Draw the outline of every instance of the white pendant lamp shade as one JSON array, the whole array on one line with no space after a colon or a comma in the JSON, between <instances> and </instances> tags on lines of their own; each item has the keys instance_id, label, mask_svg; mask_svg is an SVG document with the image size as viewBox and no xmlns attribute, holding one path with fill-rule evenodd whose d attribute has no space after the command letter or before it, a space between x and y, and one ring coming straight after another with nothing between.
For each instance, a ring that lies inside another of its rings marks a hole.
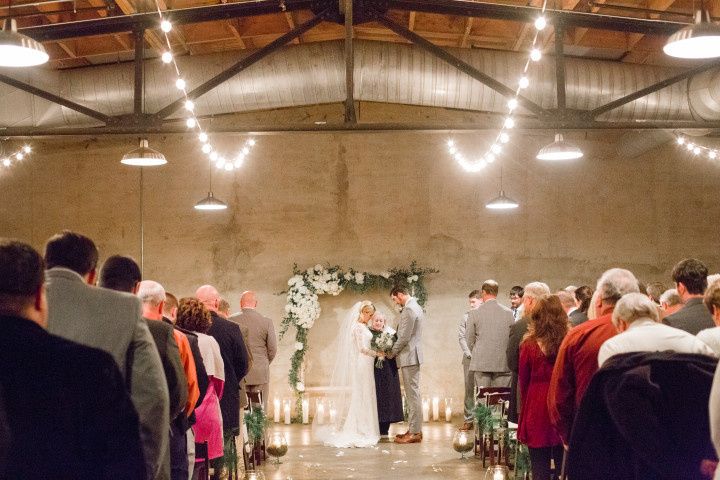
<instances>
[{"instance_id":1,"label":"white pendant lamp shade","mask_svg":"<svg viewBox=\"0 0 720 480\"><path fill-rule=\"evenodd\" d=\"M153 149L149 148L147 139L141 139L139 147L125 154L120 162L126 165L146 167L147 166L159 166L167 163L165 156L161 153Z\"/></svg>"},{"instance_id":2,"label":"white pendant lamp shade","mask_svg":"<svg viewBox=\"0 0 720 480\"><path fill-rule=\"evenodd\" d=\"M712 23L708 10L701 9L696 12L695 19L695 24L687 26L670 36L663 49L666 54L673 57L691 59L703 59L720 57L720 26Z\"/></svg>"},{"instance_id":3,"label":"white pendant lamp shade","mask_svg":"<svg viewBox=\"0 0 720 480\"><path fill-rule=\"evenodd\" d=\"M506 210L518 208L519 205L518 202L506 196L504 191L500 189L499 195L486 204L485 207L492 210Z\"/></svg>"},{"instance_id":4,"label":"white pendant lamp shade","mask_svg":"<svg viewBox=\"0 0 720 480\"><path fill-rule=\"evenodd\" d=\"M536 158L540 160L551 161L571 160L581 158L583 154L579 147L569 142L564 141L562 134L555 134L555 141L547 145L540 150L537 155Z\"/></svg>"},{"instance_id":5,"label":"white pendant lamp shade","mask_svg":"<svg viewBox=\"0 0 720 480\"><path fill-rule=\"evenodd\" d=\"M228 205L214 197L212 191L209 191L207 197L202 200L193 207L198 210L224 210L228 208Z\"/></svg>"},{"instance_id":6,"label":"white pendant lamp shade","mask_svg":"<svg viewBox=\"0 0 720 480\"><path fill-rule=\"evenodd\" d=\"M39 65L45 63L49 60L49 56L46 52L44 46L31 38L17 32L16 19L5 19L3 23L3 28L0 32L0 66L5 67L27 67Z\"/></svg>"}]
</instances>

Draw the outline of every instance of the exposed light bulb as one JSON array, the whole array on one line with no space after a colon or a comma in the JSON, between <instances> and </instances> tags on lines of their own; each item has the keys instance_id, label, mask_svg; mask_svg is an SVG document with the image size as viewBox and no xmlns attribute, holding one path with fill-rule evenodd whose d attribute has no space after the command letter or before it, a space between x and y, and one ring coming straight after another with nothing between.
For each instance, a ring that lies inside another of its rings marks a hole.
<instances>
[{"instance_id":1,"label":"exposed light bulb","mask_svg":"<svg viewBox=\"0 0 720 480\"><path fill-rule=\"evenodd\" d=\"M188 128L194 128L196 125L197 124L195 119L193 118L189 118L186 120L186 124Z\"/></svg>"},{"instance_id":2,"label":"exposed light bulb","mask_svg":"<svg viewBox=\"0 0 720 480\"><path fill-rule=\"evenodd\" d=\"M536 48L533 48L530 53L530 58L531 60L536 62L540 60L542 58L542 54L540 50Z\"/></svg>"},{"instance_id":3,"label":"exposed light bulb","mask_svg":"<svg viewBox=\"0 0 720 480\"><path fill-rule=\"evenodd\" d=\"M12 166L11 165L11 160L8 158L4 158L2 161L3 166L8 167Z\"/></svg>"},{"instance_id":4,"label":"exposed light bulb","mask_svg":"<svg viewBox=\"0 0 720 480\"><path fill-rule=\"evenodd\" d=\"M508 101L508 107L511 112L516 109L518 105L518 100L515 98L513 98Z\"/></svg>"},{"instance_id":5,"label":"exposed light bulb","mask_svg":"<svg viewBox=\"0 0 720 480\"><path fill-rule=\"evenodd\" d=\"M208 136L205 132L201 132L198 137L201 142L206 143L208 140Z\"/></svg>"},{"instance_id":6,"label":"exposed light bulb","mask_svg":"<svg viewBox=\"0 0 720 480\"><path fill-rule=\"evenodd\" d=\"M482 169L486 167L488 162L485 160L483 159L479 161L478 164L479 169Z\"/></svg>"},{"instance_id":7,"label":"exposed light bulb","mask_svg":"<svg viewBox=\"0 0 720 480\"><path fill-rule=\"evenodd\" d=\"M255 146L256 142L255 139L252 138L248 140L248 144L251 146Z\"/></svg>"},{"instance_id":8,"label":"exposed light bulb","mask_svg":"<svg viewBox=\"0 0 720 480\"><path fill-rule=\"evenodd\" d=\"M243 162L243 158L238 157L235 161L234 166L237 170L238 169L242 166Z\"/></svg>"},{"instance_id":9,"label":"exposed light bulb","mask_svg":"<svg viewBox=\"0 0 720 480\"><path fill-rule=\"evenodd\" d=\"M449 153L452 155L454 155L457 151L457 149L453 146L452 145L449 149Z\"/></svg>"},{"instance_id":10,"label":"exposed light bulb","mask_svg":"<svg viewBox=\"0 0 720 480\"><path fill-rule=\"evenodd\" d=\"M182 78L178 78L175 84L177 89L182 90L184 90L186 86L186 83Z\"/></svg>"},{"instance_id":11,"label":"exposed light bulb","mask_svg":"<svg viewBox=\"0 0 720 480\"><path fill-rule=\"evenodd\" d=\"M713 150L711 151L710 151L708 155L710 159L716 159L717 157L717 152Z\"/></svg>"},{"instance_id":12,"label":"exposed light bulb","mask_svg":"<svg viewBox=\"0 0 720 480\"><path fill-rule=\"evenodd\" d=\"M224 168L226 161L223 157L219 157L216 163L217 168L221 168L220 169Z\"/></svg>"},{"instance_id":13,"label":"exposed light bulb","mask_svg":"<svg viewBox=\"0 0 720 480\"><path fill-rule=\"evenodd\" d=\"M694 149L695 145L692 143L688 143L686 146L686 147L688 151L692 151Z\"/></svg>"},{"instance_id":14,"label":"exposed light bulb","mask_svg":"<svg viewBox=\"0 0 720 480\"><path fill-rule=\"evenodd\" d=\"M232 171L234 169L234 165L231 163L226 163L224 167L226 171Z\"/></svg>"},{"instance_id":15,"label":"exposed light bulb","mask_svg":"<svg viewBox=\"0 0 720 480\"><path fill-rule=\"evenodd\" d=\"M30 146L29 145L25 145L22 150L23 150L24 153L29 154L30 154L32 150Z\"/></svg>"},{"instance_id":16,"label":"exposed light bulb","mask_svg":"<svg viewBox=\"0 0 720 480\"><path fill-rule=\"evenodd\" d=\"M15 156L16 156L17 160L23 160L24 158L24 154L22 152L18 152Z\"/></svg>"},{"instance_id":17,"label":"exposed light bulb","mask_svg":"<svg viewBox=\"0 0 720 480\"><path fill-rule=\"evenodd\" d=\"M504 121L504 126L506 129L510 129L514 128L515 124L515 121L511 118L506 118L505 123Z\"/></svg>"},{"instance_id":18,"label":"exposed light bulb","mask_svg":"<svg viewBox=\"0 0 720 480\"><path fill-rule=\"evenodd\" d=\"M547 22L544 16L540 16L535 20L534 24L535 28L539 31L541 31L547 26Z\"/></svg>"},{"instance_id":19,"label":"exposed light bulb","mask_svg":"<svg viewBox=\"0 0 720 480\"><path fill-rule=\"evenodd\" d=\"M459 162L462 161L463 157L461 153L460 155L459 151L458 153L455 153L454 156L455 160Z\"/></svg>"},{"instance_id":20,"label":"exposed light bulb","mask_svg":"<svg viewBox=\"0 0 720 480\"><path fill-rule=\"evenodd\" d=\"M488 164L489 163L493 163L496 159L495 155L493 155L492 153L488 153L485 158Z\"/></svg>"},{"instance_id":21,"label":"exposed light bulb","mask_svg":"<svg viewBox=\"0 0 720 480\"><path fill-rule=\"evenodd\" d=\"M684 137L679 137L677 138L677 142L679 145L683 145L685 142L685 141Z\"/></svg>"},{"instance_id":22,"label":"exposed light bulb","mask_svg":"<svg viewBox=\"0 0 720 480\"><path fill-rule=\"evenodd\" d=\"M206 154L210 153L212 150L212 148L210 144L205 143L201 148L202 152Z\"/></svg>"},{"instance_id":23,"label":"exposed light bulb","mask_svg":"<svg viewBox=\"0 0 720 480\"><path fill-rule=\"evenodd\" d=\"M508 134L504 132L502 132L499 136L500 142L503 143L508 143L510 138Z\"/></svg>"},{"instance_id":24,"label":"exposed light bulb","mask_svg":"<svg viewBox=\"0 0 720 480\"><path fill-rule=\"evenodd\" d=\"M173 58L173 56L171 52L167 51L162 54L161 59L164 63L168 64L172 62Z\"/></svg>"},{"instance_id":25,"label":"exposed light bulb","mask_svg":"<svg viewBox=\"0 0 720 480\"><path fill-rule=\"evenodd\" d=\"M528 77L524 76L520 78L518 84L520 89L524 89L528 87L530 82L529 81Z\"/></svg>"},{"instance_id":26,"label":"exposed light bulb","mask_svg":"<svg viewBox=\"0 0 720 480\"><path fill-rule=\"evenodd\" d=\"M171 31L172 29L172 25L170 21L166 20L162 20L160 24L160 27L163 32L167 33Z\"/></svg>"},{"instance_id":27,"label":"exposed light bulb","mask_svg":"<svg viewBox=\"0 0 720 480\"><path fill-rule=\"evenodd\" d=\"M210 160L212 161L216 161L218 158L218 153L214 151L212 151L209 156Z\"/></svg>"},{"instance_id":28,"label":"exposed light bulb","mask_svg":"<svg viewBox=\"0 0 720 480\"><path fill-rule=\"evenodd\" d=\"M698 147L696 147L693 149L693 153L696 155L698 155L701 151L702 150Z\"/></svg>"},{"instance_id":29,"label":"exposed light bulb","mask_svg":"<svg viewBox=\"0 0 720 480\"><path fill-rule=\"evenodd\" d=\"M250 154L249 153L249 149L246 147L245 147L241 150L244 155Z\"/></svg>"},{"instance_id":30,"label":"exposed light bulb","mask_svg":"<svg viewBox=\"0 0 720 480\"><path fill-rule=\"evenodd\" d=\"M194 102L190 101L192 100L187 100L184 105L185 109L192 112L194 109Z\"/></svg>"},{"instance_id":31,"label":"exposed light bulb","mask_svg":"<svg viewBox=\"0 0 720 480\"><path fill-rule=\"evenodd\" d=\"M491 146L491 150L494 154L498 154L501 152L501 148L500 145L494 144Z\"/></svg>"},{"instance_id":32,"label":"exposed light bulb","mask_svg":"<svg viewBox=\"0 0 720 480\"><path fill-rule=\"evenodd\" d=\"M453 140L451 139L452 140L448 140L447 143L448 147L453 147L455 144Z\"/></svg>"}]
</instances>

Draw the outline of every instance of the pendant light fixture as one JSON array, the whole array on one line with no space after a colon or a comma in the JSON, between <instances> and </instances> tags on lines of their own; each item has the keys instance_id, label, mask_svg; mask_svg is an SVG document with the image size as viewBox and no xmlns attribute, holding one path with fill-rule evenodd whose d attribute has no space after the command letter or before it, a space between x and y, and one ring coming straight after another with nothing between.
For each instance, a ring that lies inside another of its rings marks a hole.
<instances>
[{"instance_id":1,"label":"pendant light fixture","mask_svg":"<svg viewBox=\"0 0 720 480\"><path fill-rule=\"evenodd\" d=\"M708 10L704 8L704 1L700 9L695 12L695 23L687 26L670 36L663 49L664 53L673 57L691 59L703 59L720 57L720 26L716 24L712 23L710 15Z\"/></svg>"},{"instance_id":2,"label":"pendant light fixture","mask_svg":"<svg viewBox=\"0 0 720 480\"><path fill-rule=\"evenodd\" d=\"M228 208L226 203L214 197L212 190L212 167L210 168L209 187L209 191L207 197L198 202L194 207L197 210L224 210Z\"/></svg>"},{"instance_id":3,"label":"pendant light fixture","mask_svg":"<svg viewBox=\"0 0 720 480\"><path fill-rule=\"evenodd\" d=\"M496 210L506 210L518 208L519 206L518 202L506 196L504 191L502 187L502 169L501 167L500 178L500 188L499 195L487 203L485 206L487 209Z\"/></svg>"},{"instance_id":4,"label":"pendant light fixture","mask_svg":"<svg viewBox=\"0 0 720 480\"><path fill-rule=\"evenodd\" d=\"M28 67L43 64L49 60L49 56L42 44L27 36L17 32L17 28L16 19L4 19L2 31L0 31L0 66L5 67Z\"/></svg>"},{"instance_id":5,"label":"pendant light fixture","mask_svg":"<svg viewBox=\"0 0 720 480\"><path fill-rule=\"evenodd\" d=\"M123 156L121 163L127 165L144 167L165 165L168 162L163 154L149 147L147 139L140 139L138 148L134 149Z\"/></svg>"},{"instance_id":6,"label":"pendant light fixture","mask_svg":"<svg viewBox=\"0 0 720 480\"><path fill-rule=\"evenodd\" d=\"M547 161L553 161L574 160L582 157L583 153L579 147L569 142L564 141L562 133L555 133L555 141L543 147L538 153L536 157L537 159Z\"/></svg>"}]
</instances>

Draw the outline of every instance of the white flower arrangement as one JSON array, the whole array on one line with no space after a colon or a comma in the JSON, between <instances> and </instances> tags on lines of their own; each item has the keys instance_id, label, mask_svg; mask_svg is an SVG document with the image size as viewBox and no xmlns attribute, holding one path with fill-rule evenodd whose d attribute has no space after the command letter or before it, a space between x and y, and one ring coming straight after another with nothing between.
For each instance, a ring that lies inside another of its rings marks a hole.
<instances>
[{"instance_id":1,"label":"white flower arrangement","mask_svg":"<svg viewBox=\"0 0 720 480\"><path fill-rule=\"evenodd\" d=\"M300 342L296 342L294 347L296 351L300 351L303 350L304 346L304 344Z\"/></svg>"},{"instance_id":2,"label":"white flower arrangement","mask_svg":"<svg viewBox=\"0 0 720 480\"><path fill-rule=\"evenodd\" d=\"M297 382L296 385L296 390L299 392L304 392L305 390L305 386L303 382Z\"/></svg>"}]
</instances>

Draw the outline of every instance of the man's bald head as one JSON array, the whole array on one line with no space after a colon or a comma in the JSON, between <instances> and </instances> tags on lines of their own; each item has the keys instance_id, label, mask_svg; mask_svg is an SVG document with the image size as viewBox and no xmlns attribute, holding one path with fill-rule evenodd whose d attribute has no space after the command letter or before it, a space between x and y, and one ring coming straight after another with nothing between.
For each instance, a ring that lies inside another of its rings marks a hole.
<instances>
[{"instance_id":1,"label":"man's bald head","mask_svg":"<svg viewBox=\"0 0 720 480\"><path fill-rule=\"evenodd\" d=\"M241 308L256 308L257 304L257 298L255 292L251 291L245 291L241 296L240 300L240 304Z\"/></svg>"},{"instance_id":2,"label":"man's bald head","mask_svg":"<svg viewBox=\"0 0 720 480\"><path fill-rule=\"evenodd\" d=\"M197 299L201 302L210 310L217 313L220 300L220 295L217 289L210 285L203 285L197 289L195 295Z\"/></svg>"}]
</instances>

